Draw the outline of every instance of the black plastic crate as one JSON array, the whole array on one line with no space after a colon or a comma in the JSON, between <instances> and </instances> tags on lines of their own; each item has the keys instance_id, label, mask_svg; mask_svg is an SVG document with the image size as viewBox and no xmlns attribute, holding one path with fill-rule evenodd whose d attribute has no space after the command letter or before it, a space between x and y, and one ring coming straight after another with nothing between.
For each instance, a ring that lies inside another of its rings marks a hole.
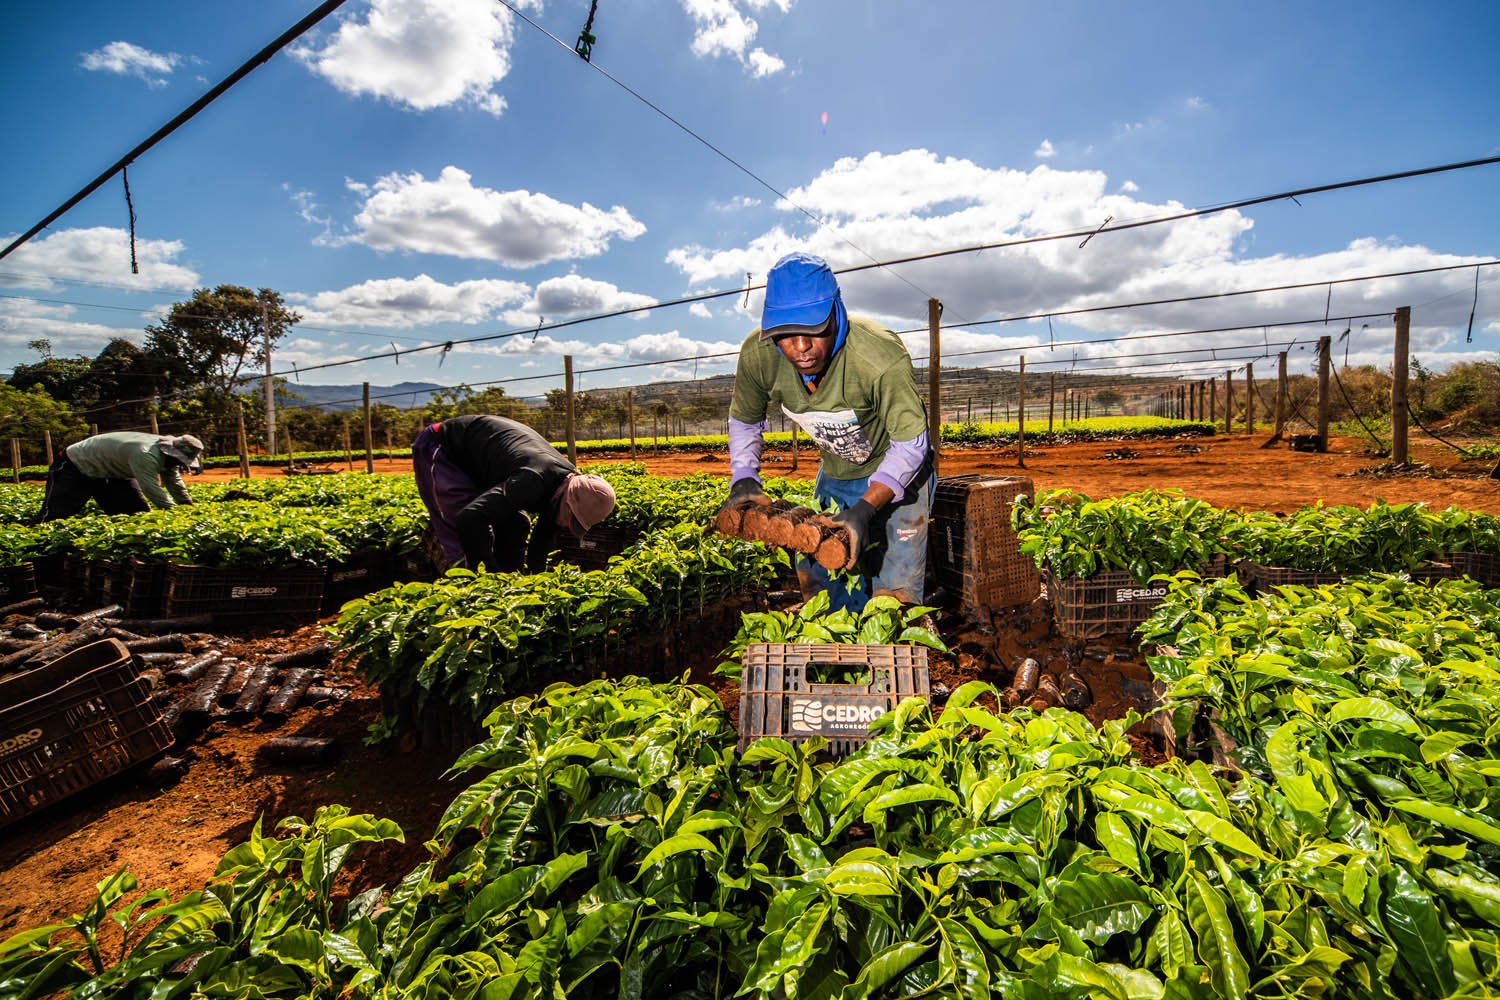
<instances>
[{"instance_id":1,"label":"black plastic crate","mask_svg":"<svg viewBox=\"0 0 1500 1000\"><path fill-rule=\"evenodd\" d=\"M930 698L930 678L926 647L840 644L780 644L758 643L749 645L743 655L738 727L741 752L759 737L777 737L799 744L819 735L829 740L829 751L836 756L847 754L869 739L868 725L907 697ZM829 669L869 676L861 682L821 683L814 678Z\"/></svg>"},{"instance_id":2,"label":"black plastic crate","mask_svg":"<svg viewBox=\"0 0 1500 1000\"><path fill-rule=\"evenodd\" d=\"M327 567L322 604L324 612L335 612L346 602L388 587L397 577L396 558L390 552L378 550L365 550L353 554L349 559Z\"/></svg>"},{"instance_id":3,"label":"black plastic crate","mask_svg":"<svg viewBox=\"0 0 1500 1000\"><path fill-rule=\"evenodd\" d=\"M596 570L605 568L612 557L620 554L642 539L639 532L610 525L599 525L588 530L582 539L575 538L571 532L563 531L560 560L571 563L587 570Z\"/></svg>"},{"instance_id":4,"label":"black plastic crate","mask_svg":"<svg viewBox=\"0 0 1500 1000\"><path fill-rule=\"evenodd\" d=\"M1086 579L1073 578L1059 579L1049 572L1045 574L1046 587L1058 632L1076 640L1131 633L1154 613L1169 589L1165 581L1140 585L1125 571L1107 570Z\"/></svg>"},{"instance_id":5,"label":"black plastic crate","mask_svg":"<svg viewBox=\"0 0 1500 1000\"><path fill-rule=\"evenodd\" d=\"M0 826L7 825L153 757L170 746L173 738L152 699L149 686L138 677L131 655L120 641L107 639L80 648L43 667L0 681L0 714Z\"/></svg>"},{"instance_id":6,"label":"black plastic crate","mask_svg":"<svg viewBox=\"0 0 1500 1000\"><path fill-rule=\"evenodd\" d=\"M956 598L963 610L972 615L983 609L997 609L1030 603L1040 592L1040 575L1033 561L1019 552L1019 540L1011 525L1011 510L1016 497L1031 495L1034 486L1030 477L1002 477L966 475L939 479L935 488L929 535L929 559L935 581Z\"/></svg>"},{"instance_id":7,"label":"black plastic crate","mask_svg":"<svg viewBox=\"0 0 1500 1000\"><path fill-rule=\"evenodd\" d=\"M124 606L126 618L151 618L160 614L164 602L166 563L147 562L131 558L128 569L128 589L123 600L115 599Z\"/></svg>"},{"instance_id":8,"label":"black plastic crate","mask_svg":"<svg viewBox=\"0 0 1500 1000\"><path fill-rule=\"evenodd\" d=\"M35 565L29 561L24 561L13 566L0 568L0 604L10 604L30 599L39 593L37 573Z\"/></svg>"},{"instance_id":9,"label":"black plastic crate","mask_svg":"<svg viewBox=\"0 0 1500 1000\"><path fill-rule=\"evenodd\" d=\"M216 621L269 624L315 619L319 614L324 593L325 571L323 567L300 566L269 569L239 569L168 563L165 570L164 616L170 618L207 614Z\"/></svg>"},{"instance_id":10,"label":"black plastic crate","mask_svg":"<svg viewBox=\"0 0 1500 1000\"><path fill-rule=\"evenodd\" d=\"M1465 576L1487 587L1500 587L1500 555L1489 553L1467 552L1446 553L1441 560L1452 566L1457 576Z\"/></svg>"}]
</instances>

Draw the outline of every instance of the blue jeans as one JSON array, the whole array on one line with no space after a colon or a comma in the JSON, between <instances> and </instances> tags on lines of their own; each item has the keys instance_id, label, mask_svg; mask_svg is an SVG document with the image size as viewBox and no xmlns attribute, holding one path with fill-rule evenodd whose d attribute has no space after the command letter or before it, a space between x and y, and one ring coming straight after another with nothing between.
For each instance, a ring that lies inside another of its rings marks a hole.
<instances>
[{"instance_id":1,"label":"blue jeans","mask_svg":"<svg viewBox=\"0 0 1500 1000\"><path fill-rule=\"evenodd\" d=\"M872 518L867 548L855 570L861 574L857 586L846 586L844 581L831 579L827 570L806 556L798 557L797 572L805 597L826 589L832 609L862 610L872 596L889 594L907 604L921 604L924 597L928 533L934 481L930 465L921 471L902 501L889 504ZM851 507L864 496L869 479L841 480L826 476L820 467L815 483L814 498L835 503L840 510Z\"/></svg>"}]
</instances>

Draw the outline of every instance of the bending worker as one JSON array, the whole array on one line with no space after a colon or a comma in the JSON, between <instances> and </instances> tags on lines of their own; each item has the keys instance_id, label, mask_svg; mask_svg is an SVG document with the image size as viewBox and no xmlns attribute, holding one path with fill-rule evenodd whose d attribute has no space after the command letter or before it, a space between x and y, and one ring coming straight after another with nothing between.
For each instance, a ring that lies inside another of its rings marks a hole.
<instances>
[{"instance_id":1,"label":"bending worker","mask_svg":"<svg viewBox=\"0 0 1500 1000\"><path fill-rule=\"evenodd\" d=\"M582 474L535 430L520 422L493 415L464 415L423 428L413 443L413 459L418 490L431 518L438 541L450 566L485 567L492 571L541 571L555 543L557 528L569 529L578 539L607 516L615 506L614 488L600 476ZM538 515L534 529L527 513Z\"/></svg>"},{"instance_id":2,"label":"bending worker","mask_svg":"<svg viewBox=\"0 0 1500 1000\"><path fill-rule=\"evenodd\" d=\"M46 521L71 517L79 513L91 498L107 515L146 512L150 507L165 508L193 503L181 478L182 469L198 469L204 444L193 435L167 436L135 432L111 432L92 436L67 447L49 469L41 520Z\"/></svg>"},{"instance_id":3,"label":"bending worker","mask_svg":"<svg viewBox=\"0 0 1500 1000\"><path fill-rule=\"evenodd\" d=\"M847 315L835 276L823 259L802 252L783 257L768 274L761 327L747 337L740 350L729 417L731 480L730 503L763 499L758 468L772 403L817 445L821 457L813 495L840 508L831 520L847 526L855 542L849 569L858 567L863 576L851 589L807 557L799 558L798 573L805 596L826 588L833 609L861 610L871 595L891 595L908 604L923 602L928 523L932 500L933 470L925 407L918 394L910 355L898 336L873 321Z\"/></svg>"}]
</instances>

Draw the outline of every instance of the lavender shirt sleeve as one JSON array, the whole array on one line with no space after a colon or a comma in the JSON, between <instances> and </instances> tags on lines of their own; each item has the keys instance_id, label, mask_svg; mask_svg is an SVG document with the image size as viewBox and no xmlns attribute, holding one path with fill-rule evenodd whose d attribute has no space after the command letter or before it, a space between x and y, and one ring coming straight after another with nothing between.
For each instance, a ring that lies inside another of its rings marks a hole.
<instances>
[{"instance_id":1,"label":"lavender shirt sleeve","mask_svg":"<svg viewBox=\"0 0 1500 1000\"><path fill-rule=\"evenodd\" d=\"M928 434L924 430L916 438L902 442L892 441L884 457L875 471L870 477L871 482L880 482L891 488L895 495L893 502L899 502L905 498L906 490L924 463L928 449Z\"/></svg>"},{"instance_id":2,"label":"lavender shirt sleeve","mask_svg":"<svg viewBox=\"0 0 1500 1000\"><path fill-rule=\"evenodd\" d=\"M752 425L730 417L728 425L731 483L747 477L760 481L760 458L764 442L763 435L769 428L768 419Z\"/></svg>"}]
</instances>

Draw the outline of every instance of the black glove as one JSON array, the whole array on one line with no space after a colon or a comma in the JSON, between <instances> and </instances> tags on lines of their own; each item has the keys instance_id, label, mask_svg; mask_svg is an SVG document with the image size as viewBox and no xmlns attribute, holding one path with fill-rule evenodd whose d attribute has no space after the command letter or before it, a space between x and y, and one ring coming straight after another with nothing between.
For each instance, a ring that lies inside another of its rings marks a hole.
<instances>
[{"instance_id":1,"label":"black glove","mask_svg":"<svg viewBox=\"0 0 1500 1000\"><path fill-rule=\"evenodd\" d=\"M862 498L852 506L833 515L830 520L846 528L850 535L850 561L845 568L850 569L856 564L868 541L870 524L877 510L869 503Z\"/></svg>"},{"instance_id":2,"label":"black glove","mask_svg":"<svg viewBox=\"0 0 1500 1000\"><path fill-rule=\"evenodd\" d=\"M747 476L736 480L731 484L726 506L734 506L741 503L750 502L764 504L769 502L759 481L752 477Z\"/></svg>"}]
</instances>

